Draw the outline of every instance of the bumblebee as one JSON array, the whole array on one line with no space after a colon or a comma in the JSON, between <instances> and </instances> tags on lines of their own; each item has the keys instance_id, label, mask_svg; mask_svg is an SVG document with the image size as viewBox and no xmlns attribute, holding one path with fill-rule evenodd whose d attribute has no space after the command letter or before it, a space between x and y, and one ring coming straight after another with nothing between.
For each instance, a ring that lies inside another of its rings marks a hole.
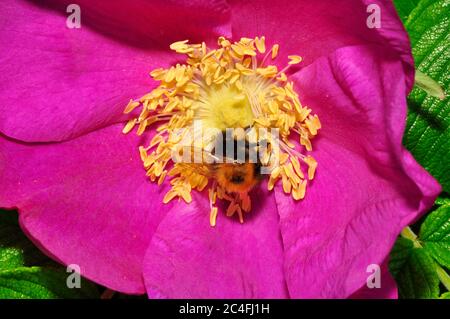
<instances>
[{"instance_id":1,"label":"bumblebee","mask_svg":"<svg viewBox=\"0 0 450 319\"><path fill-rule=\"evenodd\" d=\"M229 193L247 193L264 178L261 172L262 163L260 159L258 150L259 144L250 142L247 138L234 136L223 131L217 141L216 149L226 150L225 155L219 163L214 163L210 166L211 176L218 184ZM253 158L250 154L254 154Z\"/></svg>"}]
</instances>

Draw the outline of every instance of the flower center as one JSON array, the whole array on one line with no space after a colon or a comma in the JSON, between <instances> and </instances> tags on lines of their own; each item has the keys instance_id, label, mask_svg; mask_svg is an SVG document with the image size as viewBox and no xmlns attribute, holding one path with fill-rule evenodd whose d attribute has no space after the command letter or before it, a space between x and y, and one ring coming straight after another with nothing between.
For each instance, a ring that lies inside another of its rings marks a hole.
<instances>
[{"instance_id":1,"label":"flower center","mask_svg":"<svg viewBox=\"0 0 450 319\"><path fill-rule=\"evenodd\" d=\"M264 178L264 173L269 176L267 187L271 191L277 181L281 179L284 192L291 195L296 200L302 199L305 195L307 181L314 178L317 163L311 155L305 155L291 140L296 137L306 153L312 150L311 140L322 126L316 114L311 116L311 110L301 104L292 82L288 81L287 73L290 67L301 62L300 56L289 56L288 65L280 71L276 66L268 64L267 60L276 58L279 46L275 44L266 54L265 37L251 39L245 38L233 43L221 36L218 40L219 49L208 49L205 44L188 44L188 40L172 43L170 49L187 56L186 64L173 66L168 69L156 69L149 74L160 83L158 87L138 100L131 100L124 111L128 113L141 106L141 114L127 123L122 132L127 133L138 125L137 134L141 135L149 126L161 121L157 133L148 144L139 148L142 161L150 179L161 185L169 175L172 188L164 198L165 204L176 197L190 203L192 190L202 191L208 186L211 211L210 224L215 226L218 213L217 198L230 202L226 214L230 217L236 213L243 223L243 213L251 210L249 191ZM227 152L218 151L223 145ZM240 150L243 157L235 156ZM195 127L200 122L201 130ZM307 177L303 172L306 165ZM232 155L228 154L231 146Z\"/></svg>"},{"instance_id":2,"label":"flower center","mask_svg":"<svg viewBox=\"0 0 450 319\"><path fill-rule=\"evenodd\" d=\"M207 128L216 128L222 131L228 128L241 128L250 126L253 122L254 118L249 100L248 101L247 95L239 91L236 87L223 84L223 85L213 88L208 88L204 95L204 102L198 102L199 107L194 116L202 120L202 124Z\"/></svg>"}]
</instances>

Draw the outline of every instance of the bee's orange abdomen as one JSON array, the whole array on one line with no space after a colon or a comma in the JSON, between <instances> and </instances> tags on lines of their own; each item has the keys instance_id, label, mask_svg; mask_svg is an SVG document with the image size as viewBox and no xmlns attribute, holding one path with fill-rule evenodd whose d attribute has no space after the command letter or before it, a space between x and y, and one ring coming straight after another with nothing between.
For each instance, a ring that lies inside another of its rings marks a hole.
<instances>
[{"instance_id":1,"label":"bee's orange abdomen","mask_svg":"<svg viewBox=\"0 0 450 319\"><path fill-rule=\"evenodd\" d=\"M224 188L228 192L245 193L251 190L259 181L259 177L257 173L255 168L256 164L252 163L234 164L224 163L226 164L220 164L216 166L214 176L220 186Z\"/></svg>"}]
</instances>

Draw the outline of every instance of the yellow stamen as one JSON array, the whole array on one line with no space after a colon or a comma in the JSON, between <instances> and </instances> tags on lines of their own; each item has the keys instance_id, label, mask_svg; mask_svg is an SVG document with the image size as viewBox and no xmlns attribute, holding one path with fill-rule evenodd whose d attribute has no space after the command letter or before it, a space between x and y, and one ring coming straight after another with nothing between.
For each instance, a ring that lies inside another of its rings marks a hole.
<instances>
[{"instance_id":1,"label":"yellow stamen","mask_svg":"<svg viewBox=\"0 0 450 319\"><path fill-rule=\"evenodd\" d=\"M287 63L290 65L292 65L300 63L302 60L302 58L300 56L296 55L292 55L288 56L288 57L290 61Z\"/></svg>"},{"instance_id":2,"label":"yellow stamen","mask_svg":"<svg viewBox=\"0 0 450 319\"><path fill-rule=\"evenodd\" d=\"M136 119L132 119L130 120L129 120L123 129L122 132L126 134L127 133L131 131L134 127L137 122L137 120Z\"/></svg>"},{"instance_id":3,"label":"yellow stamen","mask_svg":"<svg viewBox=\"0 0 450 319\"><path fill-rule=\"evenodd\" d=\"M317 167L317 163L315 159L313 157L309 156L308 156L303 160L307 163L308 167L308 179L311 180L314 178L315 171Z\"/></svg>"},{"instance_id":4,"label":"yellow stamen","mask_svg":"<svg viewBox=\"0 0 450 319\"><path fill-rule=\"evenodd\" d=\"M283 82L287 81L287 77L285 73L283 72L281 72L279 77L275 78L278 80L282 82Z\"/></svg>"},{"instance_id":5,"label":"yellow stamen","mask_svg":"<svg viewBox=\"0 0 450 319\"><path fill-rule=\"evenodd\" d=\"M170 49L174 50L175 51L180 50L178 49L183 49L189 46L185 45L190 41L188 40L182 40L184 41L179 41L175 42L170 45Z\"/></svg>"},{"instance_id":6,"label":"yellow stamen","mask_svg":"<svg viewBox=\"0 0 450 319\"><path fill-rule=\"evenodd\" d=\"M130 100L130 101L126 107L124 111L125 114L131 113L134 109L140 105L140 103L132 100Z\"/></svg>"},{"instance_id":7,"label":"yellow stamen","mask_svg":"<svg viewBox=\"0 0 450 319\"><path fill-rule=\"evenodd\" d=\"M160 82L159 86L139 99L129 101L124 112L129 113L140 107L140 114L126 123L122 133L128 133L138 124L137 134L142 135L150 126L162 121L156 128L157 134L144 146L139 147L139 153L148 177L159 185L169 180L171 187L162 200L165 204L176 198L187 203L192 201L192 190L201 191L207 187L210 204L210 225L215 227L218 213L217 199L228 201L227 216L237 215L240 222L244 222L244 214L251 211L251 198L248 192L251 188L234 188L231 192L213 172L207 159L216 159L208 150L212 135L197 136L193 127L195 121L200 121L205 129L215 129L223 132L226 128L275 128L279 130L280 153L276 155L272 146L277 143L270 134L261 133L259 138L267 140L268 146L260 158L260 164L266 167L272 167L267 184L267 189L272 190L281 178L281 188L295 200L304 199L307 181L314 178L318 162L310 155L302 154L297 148L293 138L297 138L307 151L312 151L312 140L321 127L320 119L307 107L302 105L296 92L286 73L290 66L302 62L302 57L290 54L288 65L279 71L276 66L265 63L269 56L274 59L278 56L279 45L275 44L266 54L265 36L253 38L242 38L236 43L219 36L217 49L208 49L204 42L190 45L188 40L178 41L170 45L170 49L186 56L186 63L153 70L149 73L153 79ZM174 152L181 158L191 161L200 155L200 163L171 162ZM234 134L236 139L244 139L243 132ZM307 180L303 171L307 167ZM265 54L262 60L259 54Z\"/></svg>"},{"instance_id":8,"label":"yellow stamen","mask_svg":"<svg viewBox=\"0 0 450 319\"><path fill-rule=\"evenodd\" d=\"M266 50L265 45L265 37L263 36L260 38L256 37L255 40L255 44L259 53L265 53Z\"/></svg>"},{"instance_id":9,"label":"yellow stamen","mask_svg":"<svg viewBox=\"0 0 450 319\"><path fill-rule=\"evenodd\" d=\"M272 47L272 56L271 54L272 59L275 59L278 54L279 46L280 45L276 44Z\"/></svg>"},{"instance_id":10,"label":"yellow stamen","mask_svg":"<svg viewBox=\"0 0 450 319\"><path fill-rule=\"evenodd\" d=\"M210 215L210 224L212 227L216 226L216 222L218 213L218 209L217 207L213 207L211 210Z\"/></svg>"},{"instance_id":11,"label":"yellow stamen","mask_svg":"<svg viewBox=\"0 0 450 319\"><path fill-rule=\"evenodd\" d=\"M306 185L307 181L305 180L303 180L297 188L293 190L293 197L295 200L299 200L304 198L306 189Z\"/></svg>"}]
</instances>

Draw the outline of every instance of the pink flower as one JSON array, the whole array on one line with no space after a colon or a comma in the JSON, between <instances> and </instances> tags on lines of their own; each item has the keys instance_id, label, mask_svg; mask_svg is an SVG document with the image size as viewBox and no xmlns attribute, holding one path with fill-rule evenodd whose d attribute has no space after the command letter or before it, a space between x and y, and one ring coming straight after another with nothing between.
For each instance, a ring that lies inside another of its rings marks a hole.
<instances>
[{"instance_id":1,"label":"pink flower","mask_svg":"<svg viewBox=\"0 0 450 319\"><path fill-rule=\"evenodd\" d=\"M21 227L38 247L62 264L79 264L84 276L112 289L131 294L149 293L149 297L228 298L295 298L396 297L396 288L388 273L382 272L382 289L365 290L368 264L383 264L399 232L432 205L441 188L403 147L401 142L405 124L406 96L413 85L414 71L408 38L390 1L374 1L381 7L381 29L371 29L366 26L368 0L330 1L156 1L77 1L81 8L81 29L67 29L65 8L71 1L56 0L38 4L34 1L17 0L0 4L1 25L0 46L0 175L2 182L0 206L19 209ZM178 56L167 49L170 43L182 39L213 44L219 35L234 39L262 36L280 44L280 56L302 53L304 61L300 70L291 76L302 100L318 114L322 123L321 135L315 140L313 153L320 168L303 201L295 202L278 185L272 193L262 186L254 190L254 214L242 225L229 218L222 218L215 228L209 227L209 205L207 193L194 193L191 205L181 202L161 203L170 186L150 183L143 172L138 146L150 136L121 135L124 122L131 117L123 115L123 109L130 97L140 97L157 85L148 76L148 71L177 63Z\"/></svg>"}]
</instances>

